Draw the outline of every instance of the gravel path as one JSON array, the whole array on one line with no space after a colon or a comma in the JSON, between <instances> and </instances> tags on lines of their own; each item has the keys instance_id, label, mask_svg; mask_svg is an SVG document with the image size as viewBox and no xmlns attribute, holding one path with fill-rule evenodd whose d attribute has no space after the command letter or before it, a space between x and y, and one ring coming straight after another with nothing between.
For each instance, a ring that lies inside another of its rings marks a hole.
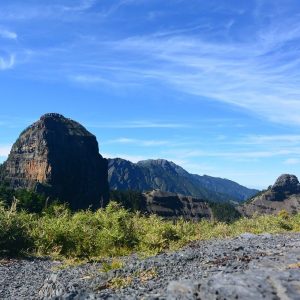
<instances>
[{"instance_id":1,"label":"gravel path","mask_svg":"<svg viewBox=\"0 0 300 300\"><path fill-rule=\"evenodd\" d=\"M20 260L0 261L0 299L153 299L200 299L204 300L243 299L300 299L300 234L271 235L267 234L260 235L244 234L237 238L224 240L200 241L174 253L165 253L154 257L141 260L134 255L124 259L124 266L120 269L104 273L101 264L89 264L61 269L63 263L47 260Z\"/></svg>"}]
</instances>

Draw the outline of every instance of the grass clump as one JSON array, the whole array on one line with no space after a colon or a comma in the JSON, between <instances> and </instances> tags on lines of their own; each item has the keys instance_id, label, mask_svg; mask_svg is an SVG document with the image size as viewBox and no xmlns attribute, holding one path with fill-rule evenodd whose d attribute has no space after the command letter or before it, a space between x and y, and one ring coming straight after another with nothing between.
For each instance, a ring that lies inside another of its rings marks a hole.
<instances>
[{"instance_id":1,"label":"grass clump","mask_svg":"<svg viewBox=\"0 0 300 300\"><path fill-rule=\"evenodd\" d=\"M124 288L128 286L133 282L133 278L130 276L123 277L119 276L112 278L108 283L106 287L106 288L115 289L120 289Z\"/></svg>"},{"instance_id":2,"label":"grass clump","mask_svg":"<svg viewBox=\"0 0 300 300\"><path fill-rule=\"evenodd\" d=\"M128 211L115 202L111 202L105 209L101 209L94 212L89 210L72 213L65 205L54 205L41 213L29 213L23 210L17 211L16 207L8 208L0 205L0 256L14 256L26 253L33 255L46 255L56 258L62 258L66 260L76 261L101 260L107 257L114 258L108 263L103 265L103 272L121 268L123 264L114 257L135 253L143 255L153 255L166 250L175 250L192 241L216 238L224 238L236 236L246 232L258 234L267 232L271 233L300 232L300 214L290 215L285 212L281 212L277 215L271 215L255 216L251 219L241 218L231 223L203 220L195 223L180 219L175 222L166 220L154 215L148 216Z\"/></svg>"},{"instance_id":3,"label":"grass clump","mask_svg":"<svg viewBox=\"0 0 300 300\"><path fill-rule=\"evenodd\" d=\"M121 269L124 265L124 264L121 260L115 259L114 259L110 262L104 262L102 263L102 267L100 271L105 273L109 272L113 270Z\"/></svg>"}]
</instances>

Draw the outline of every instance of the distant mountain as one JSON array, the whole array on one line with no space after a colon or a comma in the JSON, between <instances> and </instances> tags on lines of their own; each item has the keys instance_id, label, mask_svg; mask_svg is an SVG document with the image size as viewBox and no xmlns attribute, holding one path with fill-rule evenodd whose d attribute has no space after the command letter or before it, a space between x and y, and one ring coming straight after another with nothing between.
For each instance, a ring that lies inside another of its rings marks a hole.
<instances>
[{"instance_id":1,"label":"distant mountain","mask_svg":"<svg viewBox=\"0 0 300 300\"><path fill-rule=\"evenodd\" d=\"M256 214L276 214L283 210L287 211L289 213L294 214L300 212L300 184L296 175L284 174L279 176L274 185L263 191L239 207L239 211L244 215L250 217Z\"/></svg>"},{"instance_id":2,"label":"distant mountain","mask_svg":"<svg viewBox=\"0 0 300 300\"><path fill-rule=\"evenodd\" d=\"M234 182L226 179L218 178L205 175L203 176L189 173L181 167L170 161L162 159L141 161L136 164L120 158L108 159L108 179L111 189L116 190L132 190L144 192L157 189L168 192L205 199L218 202L231 201L242 202L258 193L259 190L249 189Z\"/></svg>"}]
</instances>

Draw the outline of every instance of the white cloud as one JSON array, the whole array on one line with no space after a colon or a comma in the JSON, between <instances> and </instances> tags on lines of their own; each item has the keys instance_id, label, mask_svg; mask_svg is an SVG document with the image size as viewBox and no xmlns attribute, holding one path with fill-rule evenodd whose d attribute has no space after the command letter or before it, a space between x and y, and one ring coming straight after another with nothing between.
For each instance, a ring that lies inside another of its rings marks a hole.
<instances>
[{"instance_id":1,"label":"white cloud","mask_svg":"<svg viewBox=\"0 0 300 300\"><path fill-rule=\"evenodd\" d=\"M84 11L91 8L92 7L96 4L97 0L80 0L79 3L73 6L63 6L62 9L66 11Z\"/></svg>"},{"instance_id":2,"label":"white cloud","mask_svg":"<svg viewBox=\"0 0 300 300\"><path fill-rule=\"evenodd\" d=\"M300 135L295 135L285 134L283 135L254 135L247 137L247 139L249 142L250 143L261 143L263 144L271 142L274 143L282 142L295 143L300 143Z\"/></svg>"},{"instance_id":3,"label":"white cloud","mask_svg":"<svg viewBox=\"0 0 300 300\"><path fill-rule=\"evenodd\" d=\"M0 57L0 70L5 70L13 68L15 64L15 55L11 55L7 58Z\"/></svg>"},{"instance_id":4,"label":"white cloud","mask_svg":"<svg viewBox=\"0 0 300 300\"><path fill-rule=\"evenodd\" d=\"M11 145L0 145L0 155L1 157L5 157L6 158L9 154L11 149Z\"/></svg>"},{"instance_id":5,"label":"white cloud","mask_svg":"<svg viewBox=\"0 0 300 300\"><path fill-rule=\"evenodd\" d=\"M162 122L150 121L123 121L123 122L116 123L118 122L110 123L91 123L86 125L87 127L96 128L117 128L115 129L122 128L130 129L147 128L167 128L171 129L172 128L176 129L177 128L186 128L190 127L189 125L181 123L174 123L168 122L166 123Z\"/></svg>"},{"instance_id":6,"label":"white cloud","mask_svg":"<svg viewBox=\"0 0 300 300\"><path fill-rule=\"evenodd\" d=\"M140 70L146 76L162 80L188 93L213 99L247 109L276 122L300 123L300 118L298 112L300 108L300 91L298 84L300 77L298 73L299 61L297 60L282 65L270 62L270 57L262 61L259 57L265 55L266 51L243 45L234 45L226 47L222 45L213 45L197 40L183 38L177 39L153 40L137 38L137 39L124 41L123 47L132 48L138 48L142 52L146 52L155 59L161 61L162 69L159 65L155 68Z\"/></svg>"},{"instance_id":7,"label":"white cloud","mask_svg":"<svg viewBox=\"0 0 300 300\"><path fill-rule=\"evenodd\" d=\"M209 38L213 36L216 26L212 19L201 23L197 26L173 27L168 30L160 26L163 30L147 35L140 35L113 41L104 40L95 32L90 32L86 34L93 39L88 43L79 39L70 44L70 47L64 45L64 50L68 57L63 55L59 57L52 54L55 59L55 71L45 68L51 75L59 73L71 80L86 85L122 85L126 82L132 84L155 80L189 94L200 96L198 101L204 101L203 98L240 107L265 119L275 122L300 125L300 90L299 86L300 78L300 61L297 48L290 43L297 45L300 37L300 27L298 17L279 18L276 11L270 7L271 14L267 25L254 22L249 24L252 30L250 36L244 35L242 39L236 36L223 37L213 42ZM81 13L96 4L98 0L77 0L71 5L59 5L55 4L46 6L32 5L26 8L27 12L8 6L5 11L0 12L0 17L16 17L20 14L27 14L28 18L38 17L45 18L50 15L56 18L77 16L79 20L88 16ZM108 6L102 6L108 11L102 13L99 7L99 17L106 16L116 11L124 5L131 4L140 1L121 0ZM0 63L0 69L6 69L13 66L14 61L1 58ZM227 24L227 31L230 26L239 27L239 18L232 17ZM264 13L261 8L255 10L255 16L259 21ZM3 34L14 38L14 32L7 32ZM58 64L62 70L57 70ZM80 74L74 76L69 74Z\"/></svg>"},{"instance_id":8,"label":"white cloud","mask_svg":"<svg viewBox=\"0 0 300 300\"><path fill-rule=\"evenodd\" d=\"M300 159L298 158L288 158L290 159L286 159L284 162L284 164L291 165L296 165L300 163Z\"/></svg>"},{"instance_id":9,"label":"white cloud","mask_svg":"<svg viewBox=\"0 0 300 300\"><path fill-rule=\"evenodd\" d=\"M17 35L15 32L11 31L1 28L0 29L0 37L2 38L16 40L18 36Z\"/></svg>"},{"instance_id":10,"label":"white cloud","mask_svg":"<svg viewBox=\"0 0 300 300\"><path fill-rule=\"evenodd\" d=\"M165 152L184 158L208 157L213 157L228 158L236 160L246 159L249 160L263 158L279 157L289 155L298 155L300 152L300 148L286 148L288 149L280 148L282 149L270 150L262 150L260 151L253 149L253 151L244 151L241 149L235 152L231 151L205 151L189 149L169 150L171 151Z\"/></svg>"},{"instance_id":11,"label":"white cloud","mask_svg":"<svg viewBox=\"0 0 300 300\"><path fill-rule=\"evenodd\" d=\"M138 139L126 138L122 137L124 138L120 138L112 140L106 142L106 144L115 144L113 143L122 144L132 144L138 146L146 147L159 146L166 145L170 143L169 141L163 140L144 140Z\"/></svg>"},{"instance_id":12,"label":"white cloud","mask_svg":"<svg viewBox=\"0 0 300 300\"><path fill-rule=\"evenodd\" d=\"M73 76L69 76L69 79L72 81L86 85L102 84L109 85L114 85L114 82L105 78L101 76L95 75L77 75Z\"/></svg>"}]
</instances>

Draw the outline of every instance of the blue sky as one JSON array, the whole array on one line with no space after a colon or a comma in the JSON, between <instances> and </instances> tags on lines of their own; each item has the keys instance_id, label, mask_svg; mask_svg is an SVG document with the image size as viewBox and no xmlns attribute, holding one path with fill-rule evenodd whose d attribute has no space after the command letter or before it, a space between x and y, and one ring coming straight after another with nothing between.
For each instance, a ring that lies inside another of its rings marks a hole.
<instances>
[{"instance_id":1,"label":"blue sky","mask_svg":"<svg viewBox=\"0 0 300 300\"><path fill-rule=\"evenodd\" d=\"M169 1L150 0L0 0L0 162L5 160L11 146L23 129L46 112L58 112L79 121L98 137L100 152L106 157L121 157L134 161L150 158L165 158L181 165L190 172L228 178L250 187L264 188L272 183L282 173L300 174L300 22L300 3L296 0L175 0Z\"/></svg>"}]
</instances>

